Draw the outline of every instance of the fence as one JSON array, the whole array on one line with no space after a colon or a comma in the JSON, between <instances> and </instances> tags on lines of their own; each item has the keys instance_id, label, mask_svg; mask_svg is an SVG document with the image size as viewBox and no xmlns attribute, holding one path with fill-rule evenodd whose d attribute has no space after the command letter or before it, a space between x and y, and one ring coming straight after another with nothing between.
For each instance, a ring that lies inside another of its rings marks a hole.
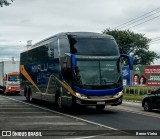
<instances>
[{"instance_id":1,"label":"fence","mask_svg":"<svg viewBox=\"0 0 160 139\"><path fill-rule=\"evenodd\" d=\"M124 86L123 91L124 94L138 95L139 96L144 95L151 92L152 91L157 89L157 87L145 86Z\"/></svg>"}]
</instances>

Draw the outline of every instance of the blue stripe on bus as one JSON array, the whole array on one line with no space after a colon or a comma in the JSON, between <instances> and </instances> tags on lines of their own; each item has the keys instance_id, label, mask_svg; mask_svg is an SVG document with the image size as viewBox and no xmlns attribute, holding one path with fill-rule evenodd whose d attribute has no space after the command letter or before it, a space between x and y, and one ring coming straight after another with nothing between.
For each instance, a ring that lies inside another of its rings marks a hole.
<instances>
[{"instance_id":1,"label":"blue stripe on bus","mask_svg":"<svg viewBox=\"0 0 160 139\"><path fill-rule=\"evenodd\" d=\"M122 86L114 89L100 90L90 90L81 88L74 86L71 88L76 92L83 94L87 96L102 96L113 95L117 93L122 91L123 87Z\"/></svg>"},{"instance_id":2,"label":"blue stripe on bus","mask_svg":"<svg viewBox=\"0 0 160 139\"><path fill-rule=\"evenodd\" d=\"M72 68L74 70L76 67L76 58L74 54L71 55Z\"/></svg>"}]
</instances>

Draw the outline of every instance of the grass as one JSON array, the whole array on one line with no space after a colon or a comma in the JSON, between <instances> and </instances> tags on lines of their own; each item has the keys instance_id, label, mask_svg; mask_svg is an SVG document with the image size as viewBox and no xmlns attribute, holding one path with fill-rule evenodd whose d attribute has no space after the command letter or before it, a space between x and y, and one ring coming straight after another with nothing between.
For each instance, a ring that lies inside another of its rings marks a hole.
<instances>
[{"instance_id":1,"label":"grass","mask_svg":"<svg viewBox=\"0 0 160 139\"><path fill-rule=\"evenodd\" d=\"M131 101L129 100L136 101L142 101L144 95L156 89L158 87L150 87L144 86L146 87L138 86L124 86L124 88L123 93L124 91L123 99L127 100Z\"/></svg>"},{"instance_id":2,"label":"grass","mask_svg":"<svg viewBox=\"0 0 160 139\"><path fill-rule=\"evenodd\" d=\"M135 101L142 101L143 97L143 95L139 95L129 94L124 94L123 97L124 100Z\"/></svg>"}]
</instances>

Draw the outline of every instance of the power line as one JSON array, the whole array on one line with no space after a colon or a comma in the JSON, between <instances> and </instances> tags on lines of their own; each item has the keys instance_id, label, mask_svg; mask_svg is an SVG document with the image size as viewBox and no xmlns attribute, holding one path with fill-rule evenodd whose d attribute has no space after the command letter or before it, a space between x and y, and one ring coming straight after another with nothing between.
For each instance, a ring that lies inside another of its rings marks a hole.
<instances>
[{"instance_id":1,"label":"power line","mask_svg":"<svg viewBox=\"0 0 160 139\"><path fill-rule=\"evenodd\" d=\"M151 43L152 42L160 40L160 36L159 38L153 39L151 39Z\"/></svg>"},{"instance_id":2,"label":"power line","mask_svg":"<svg viewBox=\"0 0 160 139\"><path fill-rule=\"evenodd\" d=\"M150 39L155 40L160 38L160 36L156 36L158 37L153 37Z\"/></svg>"},{"instance_id":3,"label":"power line","mask_svg":"<svg viewBox=\"0 0 160 139\"><path fill-rule=\"evenodd\" d=\"M160 38L156 38L158 39L153 40L155 39L151 40L152 41L148 44L152 44L159 43L160 42Z\"/></svg>"},{"instance_id":4,"label":"power line","mask_svg":"<svg viewBox=\"0 0 160 139\"><path fill-rule=\"evenodd\" d=\"M160 39L159 41L151 42L148 44L153 44L160 43Z\"/></svg>"},{"instance_id":5,"label":"power line","mask_svg":"<svg viewBox=\"0 0 160 139\"><path fill-rule=\"evenodd\" d=\"M120 25L114 28L119 28L119 27L129 23L144 16L159 9L160 9L160 8L157 8L153 10L140 16L133 19L124 23L123 23Z\"/></svg>"},{"instance_id":6,"label":"power line","mask_svg":"<svg viewBox=\"0 0 160 139\"><path fill-rule=\"evenodd\" d=\"M132 22L132 23L118 29L124 28L128 26L131 26L131 25L136 23L140 21L143 21L143 20L148 18L149 17L153 16L155 14L160 13L160 11L157 12L145 17L134 22ZM133 26L133 27L136 26L151 20L155 19L155 17L154 17L152 18L151 18L147 20L144 21L145 22L140 22L140 23ZM160 16L159 14L158 17ZM129 27L131 28L133 28L131 27ZM157 16L156 15L156 17L157 17Z\"/></svg>"},{"instance_id":7,"label":"power line","mask_svg":"<svg viewBox=\"0 0 160 139\"><path fill-rule=\"evenodd\" d=\"M145 19L154 15L160 12L160 9L159 11L160 8L156 8L156 9L153 10L138 17L133 19L118 26L113 29L120 29L131 25L135 23ZM155 13L155 11L156 11L156 12ZM150 14L151 13L153 14ZM154 19L154 18L153 17L153 19ZM149 20L150 20L150 19L149 18Z\"/></svg>"},{"instance_id":8,"label":"power line","mask_svg":"<svg viewBox=\"0 0 160 139\"><path fill-rule=\"evenodd\" d=\"M152 18L140 23L130 27L129 29L140 25L147 22L157 18L160 17L160 15L157 16Z\"/></svg>"}]
</instances>

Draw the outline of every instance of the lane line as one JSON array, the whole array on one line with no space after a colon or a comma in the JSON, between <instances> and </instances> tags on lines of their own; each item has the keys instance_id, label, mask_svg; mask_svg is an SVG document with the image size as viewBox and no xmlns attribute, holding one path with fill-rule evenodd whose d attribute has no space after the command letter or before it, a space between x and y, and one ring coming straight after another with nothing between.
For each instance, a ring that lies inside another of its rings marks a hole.
<instances>
[{"instance_id":1,"label":"lane line","mask_svg":"<svg viewBox=\"0 0 160 139\"><path fill-rule=\"evenodd\" d=\"M113 110L117 110L125 112L137 114L146 116L150 117L159 118L160 120L160 116L152 114L148 112L141 112L129 110L126 110L122 108L117 108L113 107L115 108L107 107L107 109Z\"/></svg>"},{"instance_id":2,"label":"lane line","mask_svg":"<svg viewBox=\"0 0 160 139\"><path fill-rule=\"evenodd\" d=\"M29 109L34 110L36 108L25 108L27 107L23 108L24 107L20 108L14 108L10 107L10 108L0 108L0 110L9 110L10 109L10 110L23 109Z\"/></svg>"},{"instance_id":3,"label":"lane line","mask_svg":"<svg viewBox=\"0 0 160 139\"><path fill-rule=\"evenodd\" d=\"M62 118L62 116L42 116L44 117L40 116L24 116L26 117L22 116L13 116L11 117L7 117L7 119L25 119L23 118L27 119L26 118L30 119L31 117L31 119L35 118L39 119L39 118L43 119L46 118L50 119L51 117L51 119L56 118ZM2 116L4 117L0 116L0 119L6 119L6 116Z\"/></svg>"},{"instance_id":4,"label":"lane line","mask_svg":"<svg viewBox=\"0 0 160 139\"><path fill-rule=\"evenodd\" d=\"M71 118L86 122L92 124L97 125L101 127L107 128L107 129L119 131L120 133L124 133L127 134L125 135L130 134L124 131L122 131L118 129L107 126L97 123L90 121L84 119L69 115L59 112L52 110L39 106L28 103L22 101L7 97L3 96L5 98L18 102L31 106L42 109L43 110L44 110L54 113L65 116ZM98 135L90 136L84 136L76 138L74 139L83 139L94 138L99 136L103 136L105 134L96 134ZM34 112L29 112L32 113Z\"/></svg>"},{"instance_id":5,"label":"lane line","mask_svg":"<svg viewBox=\"0 0 160 139\"><path fill-rule=\"evenodd\" d=\"M78 125L83 126L87 124L81 121L82 122L65 122L67 123L61 122L45 122L47 121L42 122L36 121L38 122L27 121L27 123L24 123L20 121L11 121L10 120L9 125L12 125L16 123L16 124L21 125L25 125L23 126L28 125L41 125L41 126L45 125L43 126L48 125L50 126L51 125L55 126L53 125L61 126L59 125L64 126L77 126Z\"/></svg>"},{"instance_id":6,"label":"lane line","mask_svg":"<svg viewBox=\"0 0 160 139\"><path fill-rule=\"evenodd\" d=\"M97 123L90 121L84 119L69 115L63 113L48 109L49 108L43 108L43 107L28 103L20 101L21 100L18 100L4 96L2 96L2 97L12 100L22 103L28 105L38 108L51 112L55 113L68 117L83 121L91 124L98 125L98 126L113 130L120 130L115 128L114 128L107 126Z\"/></svg>"},{"instance_id":7,"label":"lane line","mask_svg":"<svg viewBox=\"0 0 160 139\"><path fill-rule=\"evenodd\" d=\"M20 114L23 113L21 114L26 113L26 114L29 113L33 114L31 113L36 114L36 113L45 114L49 112L33 112L35 111L31 112L20 112L16 111L18 112L0 112L2 114L8 113L9 115L9 113L14 114L18 114L16 113ZM0 114L0 116L1 116L1 115Z\"/></svg>"}]
</instances>

